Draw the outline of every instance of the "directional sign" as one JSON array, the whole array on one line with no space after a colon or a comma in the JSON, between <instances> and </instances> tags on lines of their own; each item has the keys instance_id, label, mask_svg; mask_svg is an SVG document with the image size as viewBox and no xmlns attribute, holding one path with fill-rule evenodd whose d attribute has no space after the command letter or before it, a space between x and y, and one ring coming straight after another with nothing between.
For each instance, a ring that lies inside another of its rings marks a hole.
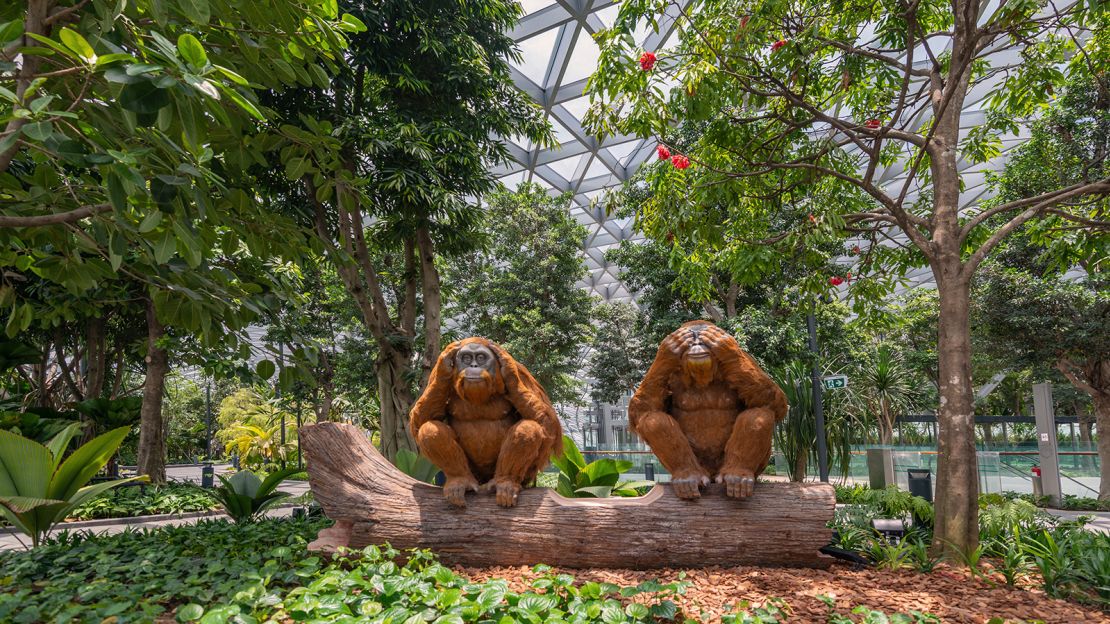
<instances>
[{"instance_id":1,"label":"directional sign","mask_svg":"<svg viewBox=\"0 0 1110 624\"><path fill-rule=\"evenodd\" d=\"M848 377L845 375L832 375L823 377L823 385L826 390L829 390L846 388L848 384Z\"/></svg>"}]
</instances>

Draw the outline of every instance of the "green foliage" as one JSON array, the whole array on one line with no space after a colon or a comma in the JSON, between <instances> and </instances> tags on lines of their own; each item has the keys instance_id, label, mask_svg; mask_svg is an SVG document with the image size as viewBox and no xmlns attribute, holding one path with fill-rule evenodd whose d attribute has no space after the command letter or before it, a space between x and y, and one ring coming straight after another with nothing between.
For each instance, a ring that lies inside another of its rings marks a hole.
<instances>
[{"instance_id":1,"label":"green foliage","mask_svg":"<svg viewBox=\"0 0 1110 624\"><path fill-rule=\"evenodd\" d=\"M96 430L101 431L123 427L133 427L139 423L142 400L142 396L134 396L114 399L102 398L96 398L84 400L73 405L74 410L93 423Z\"/></svg>"},{"instance_id":2,"label":"green foliage","mask_svg":"<svg viewBox=\"0 0 1110 624\"><path fill-rule=\"evenodd\" d=\"M0 431L0 512L17 530L31 538L33 546L38 546L44 537L78 505L117 485L147 478L143 476L85 485L109 461L131 428L123 427L106 432L78 448L67 457L63 455L71 440L79 432L79 425L75 424L68 427L44 445L6 431Z\"/></svg>"},{"instance_id":3,"label":"green foliage","mask_svg":"<svg viewBox=\"0 0 1110 624\"><path fill-rule=\"evenodd\" d=\"M620 476L634 465L631 461L606 458L595 460L587 464L577 446L569 436L563 436L563 456L552 458L552 462L560 471L556 488L556 492L568 498L605 498L611 496L635 497L641 495L640 489L649 488L655 484L649 481L620 482Z\"/></svg>"},{"instance_id":4,"label":"green foliage","mask_svg":"<svg viewBox=\"0 0 1110 624\"><path fill-rule=\"evenodd\" d=\"M170 482L162 485L151 485L141 488L135 487L117 488L90 499L75 507L69 514L69 518L76 520L88 520L106 518L119 518L161 514L178 514L216 509L220 504L211 491L191 484Z\"/></svg>"},{"instance_id":5,"label":"green foliage","mask_svg":"<svg viewBox=\"0 0 1110 624\"><path fill-rule=\"evenodd\" d=\"M915 496L893 485L881 490L876 490L862 484L851 486L835 485L837 502L849 505L871 506L886 518L903 518L910 517L927 524L933 521L933 513L932 504L920 497Z\"/></svg>"},{"instance_id":6,"label":"green foliage","mask_svg":"<svg viewBox=\"0 0 1110 624\"><path fill-rule=\"evenodd\" d=\"M479 227L487 243L455 259L448 274L451 298L445 313L458 321L458 334L483 336L501 345L530 371L556 404L565 404L577 398L579 360L583 344L589 340L591 296L577 284L588 274L579 249L589 232L567 210L571 195L553 196L537 185L523 182L515 191L497 191L488 196Z\"/></svg>"},{"instance_id":7,"label":"green foliage","mask_svg":"<svg viewBox=\"0 0 1110 624\"><path fill-rule=\"evenodd\" d=\"M590 397L595 401L617 404L626 393L635 389L646 372L655 355L656 347L640 328L646 321L646 315L635 305L625 302L606 302L596 304L592 309L594 330L593 345L587 363L586 377L591 380Z\"/></svg>"},{"instance_id":8,"label":"green foliage","mask_svg":"<svg viewBox=\"0 0 1110 624\"><path fill-rule=\"evenodd\" d=\"M293 257L307 248L296 222L265 207L247 170L259 163L258 127L275 113L258 101L259 93L315 82L325 87L345 45L345 31L359 31L358 21L341 19L335 3L283 0L263 6L196 0L175 4L144 0L120 3L92 2L67 9L65 28L26 18L33 2L3 8L6 54L0 58L0 118L6 123L0 143L0 184L4 215L14 223L0 230L0 304L8 337L131 306L147 297L153 299L160 320L211 347L238 353L242 329L272 303L286 277L269 262L276 257ZM71 227L20 227L42 216L54 216ZM19 71L13 71L15 54L22 58Z\"/></svg>"},{"instance_id":9,"label":"green foliage","mask_svg":"<svg viewBox=\"0 0 1110 624\"><path fill-rule=\"evenodd\" d=\"M434 483L435 476L440 472L439 468L426 458L418 453L405 449L400 449L396 455L395 462L397 468L409 476L420 481L428 483Z\"/></svg>"},{"instance_id":10,"label":"green foliage","mask_svg":"<svg viewBox=\"0 0 1110 624\"><path fill-rule=\"evenodd\" d=\"M221 401L217 418L219 427L215 437L224 444L224 452L237 454L242 465L250 469L261 469L284 461L295 454L297 444L296 415L286 410L285 406L265 388L241 388ZM285 423L285 443L282 444L282 424L283 418Z\"/></svg>"},{"instance_id":11,"label":"green foliage","mask_svg":"<svg viewBox=\"0 0 1110 624\"><path fill-rule=\"evenodd\" d=\"M29 408L21 411L0 411L0 430L8 431L31 439L41 443L45 443L73 424L77 414L70 412L62 412L48 408Z\"/></svg>"},{"instance_id":12,"label":"green foliage","mask_svg":"<svg viewBox=\"0 0 1110 624\"><path fill-rule=\"evenodd\" d=\"M265 479L260 479L255 473L245 470L240 471L229 478L222 475L217 475L222 484L213 490L214 495L223 506L227 514L237 523L252 522L261 516L264 512L287 499L289 495L283 492L275 491L279 484L291 475L301 472L299 468L294 467L269 473Z\"/></svg>"},{"instance_id":13,"label":"green foliage","mask_svg":"<svg viewBox=\"0 0 1110 624\"><path fill-rule=\"evenodd\" d=\"M987 561L1009 586L1038 577L1045 591L1050 595L1110 606L1110 535L1084 528L1086 520L1066 521L1040 510L1030 501L1011 495L986 494L980 497L980 524L979 545L972 549L954 549L958 561L978 576L986 576L982 564ZM871 490L864 485L851 487L836 486L837 502L846 505L838 509L832 525L836 532L835 546L863 553L880 568L912 567L922 572L931 572L939 561L931 549L932 535L928 525L915 526L900 540L893 543L871 528L871 519L879 517L904 517L910 513L923 515L928 504L921 499L914 500L906 493Z\"/></svg>"},{"instance_id":14,"label":"green foliage","mask_svg":"<svg viewBox=\"0 0 1110 624\"><path fill-rule=\"evenodd\" d=\"M18 622L59 620L96 623L121 613L137 620L171 619L206 622L281 620L346 621L360 618L374 622L418 620L446 623L467 621L518 622L568 621L605 624L675 620L679 612L672 598L684 592L687 583L646 582L634 587L620 587L609 583L577 582L568 574L556 574L541 565L529 591L513 592L502 579L475 584L436 562L427 550L401 553L389 547L370 546L349 556L323 557L307 552L306 545L325 524L311 520L271 519L244 525L209 520L196 525L130 532L111 536L65 535L32 552L0 552L5 578L0 581L0 620ZM89 584L90 573L98 580Z\"/></svg>"}]
</instances>

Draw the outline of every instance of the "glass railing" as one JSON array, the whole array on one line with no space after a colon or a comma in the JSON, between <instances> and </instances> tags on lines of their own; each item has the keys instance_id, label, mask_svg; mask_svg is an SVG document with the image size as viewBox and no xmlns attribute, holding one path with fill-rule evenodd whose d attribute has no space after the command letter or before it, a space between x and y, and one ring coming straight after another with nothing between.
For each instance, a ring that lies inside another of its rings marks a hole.
<instances>
[{"instance_id":1,"label":"glass railing","mask_svg":"<svg viewBox=\"0 0 1110 624\"><path fill-rule=\"evenodd\" d=\"M1038 463L1038 453L1035 442L1022 444L996 445L977 451L980 486L980 492L1009 492L1032 493L1032 467ZM1098 496L1100 462L1093 444L1078 444L1076 449L1060 444L1059 458L1062 493L1090 497ZM653 472L656 481L669 482L669 474L652 452L647 450L590 449L581 451L587 462L605 457L617 460L629 460L634 465L625 478L638 480ZM933 446L892 446L896 483L904 489L908 488L907 469L928 469L933 475L933 483L935 488L938 454ZM867 483L869 478L865 445L853 449L847 471L842 471L838 465L830 468L830 477L834 482ZM786 463L781 453L774 451L767 474L787 476ZM815 462L809 462L808 478L817 479L817 468Z\"/></svg>"}]
</instances>

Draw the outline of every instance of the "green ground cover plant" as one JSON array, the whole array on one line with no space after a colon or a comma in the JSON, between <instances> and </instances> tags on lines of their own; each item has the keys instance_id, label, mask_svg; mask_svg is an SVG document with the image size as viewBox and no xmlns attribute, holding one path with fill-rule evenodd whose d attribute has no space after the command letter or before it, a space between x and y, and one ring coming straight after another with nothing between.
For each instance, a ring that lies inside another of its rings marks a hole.
<instances>
[{"instance_id":1,"label":"green ground cover plant","mask_svg":"<svg viewBox=\"0 0 1110 624\"><path fill-rule=\"evenodd\" d=\"M129 487L117 488L87 501L75 508L70 514L69 519L80 520L132 517L161 514L177 514L212 510L219 508L219 503L210 491L193 484L169 482L161 485L149 485L142 487Z\"/></svg>"},{"instance_id":2,"label":"green ground cover plant","mask_svg":"<svg viewBox=\"0 0 1110 624\"><path fill-rule=\"evenodd\" d=\"M1085 529L1087 519L1067 520L1052 515L1035 505L1032 497L1008 494L984 494L980 497L979 544L974 550L958 551L958 562L990 582L999 582L1009 585L1039 585L1048 595L1110 607L1110 535ZM896 540L887 539L872 528L871 521L876 518L932 517L923 509L931 506L928 502L895 489L871 490L863 486L837 487L837 500L845 506L838 509L831 526L835 529L834 546L861 553L877 567L886 569L913 568L922 572L931 572L941 561L931 553L932 529L930 522L915 521L904 536Z\"/></svg>"},{"instance_id":3,"label":"green ground cover plant","mask_svg":"<svg viewBox=\"0 0 1110 624\"><path fill-rule=\"evenodd\" d=\"M671 620L678 612L672 597L684 591L685 583L664 584L649 582L631 588L595 582L576 583L573 577L540 567L531 592L514 593L503 580L473 583L441 565L426 551L411 552L403 563L397 550L369 546L356 557L331 558L307 553L306 545L327 520L267 519L256 523L234 524L224 520L98 537L63 533L36 550L0 553L0 621L16 623L51 621L100 622L115 615L119 623L169 618L184 622L339 621L460 623L466 621L519 622L575 621L608 623Z\"/></svg>"}]
</instances>

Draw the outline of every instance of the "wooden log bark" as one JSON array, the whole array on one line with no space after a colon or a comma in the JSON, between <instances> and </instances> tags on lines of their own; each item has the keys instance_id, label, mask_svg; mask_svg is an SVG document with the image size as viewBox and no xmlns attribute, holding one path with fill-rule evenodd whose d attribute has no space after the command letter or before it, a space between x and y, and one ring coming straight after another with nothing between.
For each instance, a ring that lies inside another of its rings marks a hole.
<instances>
[{"instance_id":1,"label":"wooden log bark","mask_svg":"<svg viewBox=\"0 0 1110 624\"><path fill-rule=\"evenodd\" d=\"M499 508L490 494L468 494L466 509L452 507L444 500L441 488L408 478L379 454L359 428L346 424L322 423L303 427L299 433L314 497L335 524L309 545L312 550L332 551L341 546L355 548L387 542L397 549L426 548L436 552L444 563L471 566L500 566L545 564L573 568L650 568L752 565L825 568L833 560L817 552L832 539L826 524L834 515L835 495L829 484L758 483L754 497L744 501L725 497L722 486L711 485L696 502L678 499L667 485L658 485L642 498L568 499L547 488L530 488L520 493L516 508Z\"/></svg>"}]
</instances>

